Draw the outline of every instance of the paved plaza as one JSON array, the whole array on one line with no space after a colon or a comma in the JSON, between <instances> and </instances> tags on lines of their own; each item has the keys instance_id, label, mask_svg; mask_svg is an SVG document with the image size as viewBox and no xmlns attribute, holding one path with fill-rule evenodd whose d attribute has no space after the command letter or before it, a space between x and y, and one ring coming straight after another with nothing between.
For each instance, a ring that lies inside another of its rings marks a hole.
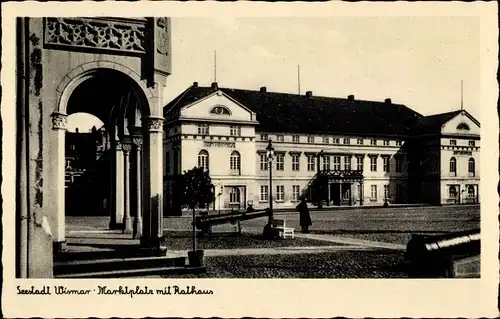
<instances>
[{"instance_id":1,"label":"paved plaza","mask_svg":"<svg viewBox=\"0 0 500 319\"><path fill-rule=\"evenodd\" d=\"M288 226L295 228L295 238L273 241L263 239L260 235L267 221L265 217L242 222L242 235L229 233L235 226L228 225L221 227L221 234L198 238L198 248L205 250L205 261L208 272L201 277L250 278L269 278L276 277L299 278L400 278L406 276L403 268L403 255L408 241L412 234L442 234L457 231L479 228L480 224L479 205L459 205L451 206L368 208L331 209L311 212L313 223L310 234L301 234L297 212L281 212L275 214L275 218L285 219ZM103 249L112 243L123 245L136 245L139 241L107 229L108 217L67 217L68 229L68 243L70 248L81 250ZM187 255L187 251L191 249L191 216L185 216L164 218L167 254L174 257ZM187 275L183 277L198 277L201 275Z\"/></svg>"}]
</instances>

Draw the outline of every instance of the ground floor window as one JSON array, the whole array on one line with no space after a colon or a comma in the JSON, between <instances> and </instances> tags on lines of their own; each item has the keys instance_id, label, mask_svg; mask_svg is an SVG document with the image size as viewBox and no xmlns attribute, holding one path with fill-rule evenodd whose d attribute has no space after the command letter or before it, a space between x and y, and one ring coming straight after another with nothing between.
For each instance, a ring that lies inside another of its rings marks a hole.
<instances>
[{"instance_id":1,"label":"ground floor window","mask_svg":"<svg viewBox=\"0 0 500 319\"><path fill-rule=\"evenodd\" d=\"M384 197L385 199L389 199L390 197L390 192L389 185L384 185Z\"/></svg>"},{"instance_id":2,"label":"ground floor window","mask_svg":"<svg viewBox=\"0 0 500 319\"><path fill-rule=\"evenodd\" d=\"M377 185L371 185L371 198L372 200L376 200L377 198Z\"/></svg>"},{"instance_id":3,"label":"ground floor window","mask_svg":"<svg viewBox=\"0 0 500 319\"><path fill-rule=\"evenodd\" d=\"M276 188L276 201L284 201L284 185L277 185Z\"/></svg>"},{"instance_id":4,"label":"ground floor window","mask_svg":"<svg viewBox=\"0 0 500 319\"><path fill-rule=\"evenodd\" d=\"M292 188L292 200L294 201L298 201L300 192L300 186L298 185L293 185Z\"/></svg>"},{"instance_id":5,"label":"ground floor window","mask_svg":"<svg viewBox=\"0 0 500 319\"><path fill-rule=\"evenodd\" d=\"M348 188L344 191L343 196L343 200L349 200L350 196L350 188Z\"/></svg>"},{"instance_id":6,"label":"ground floor window","mask_svg":"<svg viewBox=\"0 0 500 319\"><path fill-rule=\"evenodd\" d=\"M231 187L230 190L230 202L231 204L236 203L240 203L240 192L239 188L235 187Z\"/></svg>"},{"instance_id":7,"label":"ground floor window","mask_svg":"<svg viewBox=\"0 0 500 319\"><path fill-rule=\"evenodd\" d=\"M260 190L260 201L268 201L268 186L266 185L261 185Z\"/></svg>"},{"instance_id":8,"label":"ground floor window","mask_svg":"<svg viewBox=\"0 0 500 319\"><path fill-rule=\"evenodd\" d=\"M449 198L456 198L457 196L457 187L456 185L452 185L450 186L449 187Z\"/></svg>"},{"instance_id":9,"label":"ground floor window","mask_svg":"<svg viewBox=\"0 0 500 319\"><path fill-rule=\"evenodd\" d=\"M468 193L468 197L470 198L474 198L475 196L475 189L474 185L468 185L467 187Z\"/></svg>"}]
</instances>

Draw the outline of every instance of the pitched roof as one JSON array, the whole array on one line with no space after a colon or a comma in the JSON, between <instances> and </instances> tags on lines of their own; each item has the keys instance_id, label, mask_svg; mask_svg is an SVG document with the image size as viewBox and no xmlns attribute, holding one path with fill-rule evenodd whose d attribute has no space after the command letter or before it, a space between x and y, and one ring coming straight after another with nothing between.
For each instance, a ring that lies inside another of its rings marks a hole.
<instances>
[{"instance_id":1,"label":"pitched roof","mask_svg":"<svg viewBox=\"0 0 500 319\"><path fill-rule=\"evenodd\" d=\"M422 117L417 123L413 129L415 133L421 134L425 134L440 133L441 131L442 125L461 113L461 110L443 113Z\"/></svg>"},{"instance_id":2,"label":"pitched roof","mask_svg":"<svg viewBox=\"0 0 500 319\"><path fill-rule=\"evenodd\" d=\"M259 124L256 128L257 131L277 132L300 133L310 134L315 133L349 133L355 135L408 135L411 129L423 116L404 105L382 102L342 99L344 98L318 97L284 93L264 92L238 89L192 86L164 107L164 114L179 109L219 90L255 112Z\"/></svg>"}]
</instances>

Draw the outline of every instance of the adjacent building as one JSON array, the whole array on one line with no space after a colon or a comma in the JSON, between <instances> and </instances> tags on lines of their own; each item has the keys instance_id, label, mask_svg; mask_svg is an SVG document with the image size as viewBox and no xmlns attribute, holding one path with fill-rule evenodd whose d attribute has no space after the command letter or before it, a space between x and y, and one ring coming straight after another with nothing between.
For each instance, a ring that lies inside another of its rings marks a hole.
<instances>
[{"instance_id":1,"label":"adjacent building","mask_svg":"<svg viewBox=\"0 0 500 319\"><path fill-rule=\"evenodd\" d=\"M272 199L275 208L294 207L302 195L315 205L381 205L385 203L429 203L436 204L478 202L479 169L479 122L464 110L431 116L424 116L404 105L393 103L389 98L382 102L356 100L352 94L346 98L316 97L310 90L303 95L268 92L265 86L256 91L227 88L219 88L216 82L209 87L202 87L195 83L164 107L165 126L164 143L165 211L179 212L175 185L176 179L184 171L200 165L209 171L215 186L213 209L241 209L252 203L255 208L269 207L270 190L269 186L269 166L272 165ZM269 162L266 150L270 140L274 149L273 161Z\"/></svg>"}]
</instances>

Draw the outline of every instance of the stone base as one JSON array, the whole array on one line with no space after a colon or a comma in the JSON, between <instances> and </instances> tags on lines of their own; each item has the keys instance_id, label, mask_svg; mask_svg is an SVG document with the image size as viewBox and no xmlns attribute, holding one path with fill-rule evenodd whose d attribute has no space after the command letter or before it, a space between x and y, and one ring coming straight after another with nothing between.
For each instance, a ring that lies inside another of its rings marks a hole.
<instances>
[{"instance_id":1,"label":"stone base","mask_svg":"<svg viewBox=\"0 0 500 319\"><path fill-rule=\"evenodd\" d=\"M161 237L149 237L151 238L141 237L140 240L140 244L141 248L150 249L161 249L164 245L165 247L165 237L163 236Z\"/></svg>"}]
</instances>

